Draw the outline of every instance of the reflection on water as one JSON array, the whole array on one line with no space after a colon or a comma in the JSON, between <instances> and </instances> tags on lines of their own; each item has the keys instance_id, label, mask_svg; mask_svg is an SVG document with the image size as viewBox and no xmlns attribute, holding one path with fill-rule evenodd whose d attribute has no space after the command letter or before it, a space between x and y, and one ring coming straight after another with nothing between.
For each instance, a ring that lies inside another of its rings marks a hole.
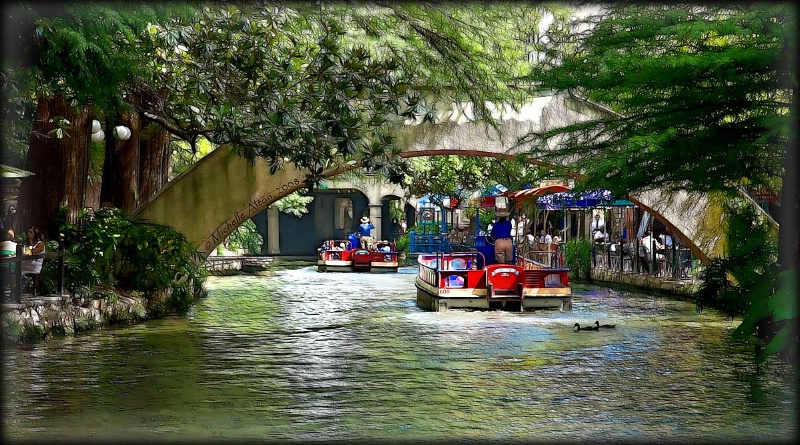
<instances>
[{"instance_id":1,"label":"reflection on water","mask_svg":"<svg viewBox=\"0 0 800 445\"><path fill-rule=\"evenodd\" d=\"M586 440L599 437L621 440L784 440L797 432L794 374L775 363L756 375L749 346L730 341L732 323L712 311L697 315L692 304L589 286L577 288L572 312L519 313L475 311L425 312L415 307L414 268L383 275L319 273L309 266L276 269L262 276L210 277L209 295L186 315L45 342L31 351L7 350L3 362L4 435L12 439L210 439L221 438L281 440L374 439L471 439ZM596 321L617 324L617 329L574 333L573 322L589 325Z\"/></svg>"}]
</instances>

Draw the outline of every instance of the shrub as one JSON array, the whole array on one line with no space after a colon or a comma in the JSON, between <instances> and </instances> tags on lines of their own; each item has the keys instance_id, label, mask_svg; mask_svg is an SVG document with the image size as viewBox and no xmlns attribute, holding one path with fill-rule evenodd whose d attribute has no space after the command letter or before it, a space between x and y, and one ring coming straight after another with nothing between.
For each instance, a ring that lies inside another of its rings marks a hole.
<instances>
[{"instance_id":1,"label":"shrub","mask_svg":"<svg viewBox=\"0 0 800 445\"><path fill-rule=\"evenodd\" d=\"M410 234L407 232L401 235L396 241L396 251L401 252L408 253L408 249L410 244Z\"/></svg>"},{"instance_id":2,"label":"shrub","mask_svg":"<svg viewBox=\"0 0 800 445\"><path fill-rule=\"evenodd\" d=\"M139 292L145 295L150 295L157 291L171 289L174 295L180 295L185 299L198 295L202 288L202 282L208 274L202 264L202 257L179 232L170 227L129 219L121 210L114 208L103 208L94 213L91 218L85 214L81 215L82 226L63 222L60 229L65 236L65 287L72 293L86 295L98 292L103 293L115 288ZM184 308L189 306L182 302L174 306Z\"/></svg>"},{"instance_id":3,"label":"shrub","mask_svg":"<svg viewBox=\"0 0 800 445\"><path fill-rule=\"evenodd\" d=\"M568 240L563 246L564 260L565 264L569 269L573 279L590 281L591 277L590 273L591 267L591 254L592 244L588 239L582 238Z\"/></svg>"},{"instance_id":4,"label":"shrub","mask_svg":"<svg viewBox=\"0 0 800 445\"><path fill-rule=\"evenodd\" d=\"M771 285L774 281L778 271L774 266L777 256L777 246L775 236L771 231L770 226L764 217L756 212L753 207L739 200L730 200L723 206L728 226L726 232L727 255L723 258L712 258L701 274L701 285L695 295L697 306L700 311L705 307L713 307L722 311L730 318L745 313L754 301L762 292L753 293L752 290L761 288L765 283Z\"/></svg>"}]
</instances>

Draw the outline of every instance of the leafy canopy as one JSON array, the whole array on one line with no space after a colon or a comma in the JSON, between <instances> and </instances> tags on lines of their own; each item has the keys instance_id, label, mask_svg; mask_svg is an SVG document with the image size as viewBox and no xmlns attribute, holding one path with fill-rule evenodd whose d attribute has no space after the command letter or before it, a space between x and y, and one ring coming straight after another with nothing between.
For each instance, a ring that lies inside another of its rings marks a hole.
<instances>
[{"instance_id":1,"label":"leafy canopy","mask_svg":"<svg viewBox=\"0 0 800 445\"><path fill-rule=\"evenodd\" d=\"M389 178L399 182L407 171L399 160L390 129L407 118L434 121L437 104L474 102L473 118L493 121L486 103L518 102L525 90L513 82L527 71L528 38L542 15L542 8L500 4L451 5L436 3L311 3L301 2L261 3L91 4L67 2L55 14L42 7L33 23L37 54L32 68L15 66L17 78L32 82L18 85L17 99L64 93L76 105L91 105L97 115L112 115L131 107L140 111L147 121L157 123L194 147L203 137L215 144L232 143L244 156L267 158L278 170L286 160L311 170L310 182L318 180L322 169L357 158L370 170L383 169ZM19 111L15 115L29 120L32 113ZM24 142L24 132L17 133L16 142Z\"/></svg>"},{"instance_id":2,"label":"leafy canopy","mask_svg":"<svg viewBox=\"0 0 800 445\"><path fill-rule=\"evenodd\" d=\"M530 78L540 82L542 87L571 92L610 107L612 111L590 121L532 134L523 141L546 160L570 161L573 169L585 172L585 188L606 188L620 194L652 187L701 191L734 189L744 183L775 185L783 170L781 163L788 134L791 86L797 84L792 59L796 51L793 38L795 18L791 7L783 4L685 5L632 5L621 2L602 15L590 17L581 23L590 28L557 48L568 49L552 57L554 64L536 66ZM558 136L562 138L555 151L543 151L543 143Z\"/></svg>"},{"instance_id":3,"label":"leafy canopy","mask_svg":"<svg viewBox=\"0 0 800 445\"><path fill-rule=\"evenodd\" d=\"M435 156L413 159L411 163L412 174L405 179L410 194L418 196L429 194L435 204L442 205L441 199L445 197L453 197L464 203L472 195L483 190L487 185L501 184L512 190L524 188L528 185L537 183L551 172L529 163L526 158L505 159L490 157L473 157L449 155L450 156Z\"/></svg>"}]
</instances>

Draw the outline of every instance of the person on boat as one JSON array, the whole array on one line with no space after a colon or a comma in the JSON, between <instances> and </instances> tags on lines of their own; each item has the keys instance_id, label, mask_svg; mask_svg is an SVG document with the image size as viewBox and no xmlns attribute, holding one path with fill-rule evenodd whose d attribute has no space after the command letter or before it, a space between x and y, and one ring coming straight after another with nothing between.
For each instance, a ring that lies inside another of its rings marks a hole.
<instances>
[{"instance_id":1,"label":"person on boat","mask_svg":"<svg viewBox=\"0 0 800 445\"><path fill-rule=\"evenodd\" d=\"M368 217L365 216L361 218L360 222L361 224L356 228L357 234L360 238L360 247L363 249L368 249L370 244L373 240L371 234L371 230L375 228L373 224L371 224Z\"/></svg>"},{"instance_id":2,"label":"person on boat","mask_svg":"<svg viewBox=\"0 0 800 445\"><path fill-rule=\"evenodd\" d=\"M511 235L512 233L512 227L511 223L508 219L507 214L503 213L503 214L498 215L498 220L493 224L489 235L494 239L494 249L496 262L501 263L511 263L513 254L513 247Z\"/></svg>"}]
</instances>

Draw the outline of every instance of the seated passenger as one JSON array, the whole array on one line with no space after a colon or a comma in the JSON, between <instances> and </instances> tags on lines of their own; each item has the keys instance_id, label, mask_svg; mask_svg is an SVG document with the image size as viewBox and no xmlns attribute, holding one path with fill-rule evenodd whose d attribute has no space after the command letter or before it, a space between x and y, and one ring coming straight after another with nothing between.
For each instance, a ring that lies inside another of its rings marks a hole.
<instances>
[{"instance_id":1,"label":"seated passenger","mask_svg":"<svg viewBox=\"0 0 800 445\"><path fill-rule=\"evenodd\" d=\"M457 270L465 270L467 269L467 265L466 261L462 258L456 258L450 261L450 269Z\"/></svg>"},{"instance_id":2,"label":"seated passenger","mask_svg":"<svg viewBox=\"0 0 800 445\"><path fill-rule=\"evenodd\" d=\"M447 287L454 288L460 288L464 287L464 278L460 276L456 275L451 275L447 277Z\"/></svg>"}]
</instances>

